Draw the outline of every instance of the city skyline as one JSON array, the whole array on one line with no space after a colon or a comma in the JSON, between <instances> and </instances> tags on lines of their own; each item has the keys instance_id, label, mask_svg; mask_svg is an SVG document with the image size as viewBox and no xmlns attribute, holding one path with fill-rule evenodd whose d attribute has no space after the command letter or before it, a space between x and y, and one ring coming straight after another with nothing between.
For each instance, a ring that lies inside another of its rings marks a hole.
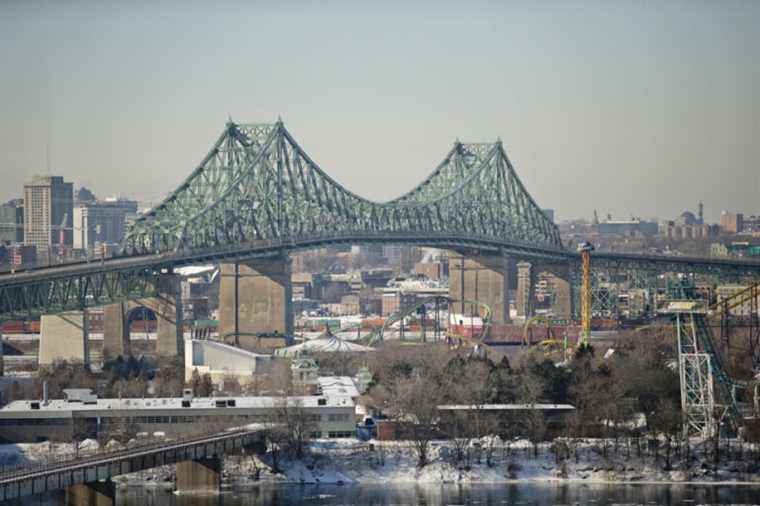
<instances>
[{"instance_id":1,"label":"city skyline","mask_svg":"<svg viewBox=\"0 0 760 506\"><path fill-rule=\"evenodd\" d=\"M3 4L0 25L11 37L2 50L10 78L0 84L7 110L0 120L1 201L19 197L24 183L38 173L60 175L101 195L121 195L155 202L175 188L200 161L229 118L242 122L272 122L281 116L300 143L330 175L352 191L375 200L388 200L413 187L435 167L454 141L491 141L500 137L516 169L541 207L555 209L559 219L600 215L672 218L704 201L706 220L717 222L721 210L754 214L760 179L755 162L760 156L756 142L760 76L751 49L760 29L760 6L736 1L716 9L709 3L668 3L649 8L638 4L583 2L571 8L559 3L539 7L517 2L502 5L481 3L476 10L445 3L436 7L406 7L397 12L338 3L318 8L301 4L288 7L239 5L238 9L212 12L197 3L182 11L169 4L150 10L144 5L117 7L82 2L64 7L51 3L9 3Z\"/></svg>"}]
</instances>

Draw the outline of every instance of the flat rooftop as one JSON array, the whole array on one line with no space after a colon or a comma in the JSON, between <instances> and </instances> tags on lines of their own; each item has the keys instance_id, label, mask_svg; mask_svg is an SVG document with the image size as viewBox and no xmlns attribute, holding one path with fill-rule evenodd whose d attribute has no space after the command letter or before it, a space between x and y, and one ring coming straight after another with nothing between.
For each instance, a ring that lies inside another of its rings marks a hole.
<instances>
[{"instance_id":1,"label":"flat rooftop","mask_svg":"<svg viewBox=\"0 0 760 506\"><path fill-rule=\"evenodd\" d=\"M438 410L474 410L497 411L521 411L534 410L550 411L554 410L561 411L575 410L574 406L567 404L542 404L538 403L530 404L525 403L521 404L494 404L472 405L439 405Z\"/></svg>"},{"instance_id":2,"label":"flat rooftop","mask_svg":"<svg viewBox=\"0 0 760 506\"><path fill-rule=\"evenodd\" d=\"M31 401L27 400L11 402L0 410L0 418L6 418L23 413L36 413L34 414L86 411L133 410L141 411L178 410L189 412L193 410L223 409L270 408L280 406L284 398L273 396L258 396L254 397L228 397L194 398L190 400L190 407L182 407L183 398L161 398L99 399L88 403L60 399L50 400L45 404L41 401ZM294 396L286 398L288 405L300 405L306 408L354 407L354 401L348 396L318 396ZM231 400L236 405L217 408L216 402L226 402ZM31 409L31 403L39 403L39 409ZM324 400L324 404L320 404L318 400Z\"/></svg>"}]
</instances>

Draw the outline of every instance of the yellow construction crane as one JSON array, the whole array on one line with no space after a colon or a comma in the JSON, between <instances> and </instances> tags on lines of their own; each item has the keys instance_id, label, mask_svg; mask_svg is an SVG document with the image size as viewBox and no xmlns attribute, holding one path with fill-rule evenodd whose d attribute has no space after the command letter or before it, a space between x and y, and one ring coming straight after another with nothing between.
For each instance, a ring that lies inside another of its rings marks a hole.
<instances>
[{"instance_id":1,"label":"yellow construction crane","mask_svg":"<svg viewBox=\"0 0 760 506\"><path fill-rule=\"evenodd\" d=\"M582 257L583 274L581 296L581 320L582 326L580 340L580 344L587 344L590 336L591 326L591 308L592 302L590 274L590 259L591 253L595 248L590 242L579 243L578 250Z\"/></svg>"}]
</instances>

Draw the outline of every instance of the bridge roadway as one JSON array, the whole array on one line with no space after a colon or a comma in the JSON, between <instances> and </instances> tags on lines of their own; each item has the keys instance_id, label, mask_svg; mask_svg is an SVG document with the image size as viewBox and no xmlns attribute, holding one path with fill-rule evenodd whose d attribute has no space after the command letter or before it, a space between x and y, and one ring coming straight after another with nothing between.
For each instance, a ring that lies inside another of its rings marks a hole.
<instances>
[{"instance_id":1,"label":"bridge roadway","mask_svg":"<svg viewBox=\"0 0 760 506\"><path fill-rule=\"evenodd\" d=\"M572 254L563 249L512 241L508 242L496 241L492 238L475 236L462 237L440 234L430 234L423 236L417 234L398 233L379 236L365 236L353 234L307 237L281 241L269 240L259 240L229 248L216 248L132 256L121 256L100 260L82 261L49 266L37 267L0 275L0 288L70 278L107 271L131 271L143 269L157 271L183 266L220 261L231 261L276 256L286 252L323 247L333 244L399 243L442 248L478 250L484 253L502 253L521 258L528 258L550 262L564 262Z\"/></svg>"},{"instance_id":2,"label":"bridge roadway","mask_svg":"<svg viewBox=\"0 0 760 506\"><path fill-rule=\"evenodd\" d=\"M214 247L207 249L181 250L165 253L115 257L98 261L63 264L0 275L0 320L6 320L72 311L80 311L88 307L104 306L116 302L161 296L161 290L169 290L162 280L162 273L171 271L174 267L215 262L230 262L278 256L291 251L316 248L334 244L399 243L435 247L480 255L502 255L542 265L570 265L571 271L579 272L580 254L560 247L510 241L475 235L395 233L365 235L332 233L324 236L302 236L286 240L259 240L227 247ZM597 252L592 257L592 266L603 269L619 269L658 272L709 273L736 276L744 274L760 275L760 262L739 260ZM172 297L171 291L162 292Z\"/></svg>"},{"instance_id":3,"label":"bridge roadway","mask_svg":"<svg viewBox=\"0 0 760 506\"><path fill-rule=\"evenodd\" d=\"M516 242L498 242L490 238L474 236L465 238L442 235L425 237L415 234L390 234L380 237L355 235L307 238L283 241L261 240L241 246L134 256L120 256L99 260L82 261L49 266L38 267L0 274L0 288L81 276L98 272L143 269L158 271L189 265L222 261L231 261L274 256L291 251L315 248L338 243L358 244L379 242L386 243L407 243L439 248L476 250L482 253L502 253L522 259L551 263L580 263L580 254L569 250ZM760 261L680 256L595 252L592 257L592 262L610 267L683 272L704 272L734 270L744 273L760 274Z\"/></svg>"},{"instance_id":4,"label":"bridge roadway","mask_svg":"<svg viewBox=\"0 0 760 506\"><path fill-rule=\"evenodd\" d=\"M164 442L116 451L99 453L94 455L46 464L31 465L0 472L0 502L61 490L77 485L109 480L116 476L183 461L218 458L229 452L253 445L262 441L264 427L238 430L169 442Z\"/></svg>"}]
</instances>

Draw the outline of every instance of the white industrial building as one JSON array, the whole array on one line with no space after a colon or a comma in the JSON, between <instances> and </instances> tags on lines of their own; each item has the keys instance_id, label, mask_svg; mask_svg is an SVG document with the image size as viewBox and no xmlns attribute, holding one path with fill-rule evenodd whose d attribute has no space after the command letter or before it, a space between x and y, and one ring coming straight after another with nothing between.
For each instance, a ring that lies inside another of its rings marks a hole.
<instances>
[{"instance_id":1,"label":"white industrial building","mask_svg":"<svg viewBox=\"0 0 760 506\"><path fill-rule=\"evenodd\" d=\"M67 441L108 436L120 432L162 432L171 437L192 434L216 432L229 428L254 423L267 423L275 421L276 411L284 406L303 408L315 423L311 436L315 438L329 438L352 437L355 432L355 403L351 397L322 395L279 397L228 397L194 398L187 394L180 398L166 398L100 399L88 389L65 390L66 399L12 402L0 410L0 439L11 442Z\"/></svg>"},{"instance_id":2,"label":"white industrial building","mask_svg":"<svg viewBox=\"0 0 760 506\"><path fill-rule=\"evenodd\" d=\"M262 365L270 363L271 357L267 355L258 354L216 341L199 339L185 339L185 380L189 381L196 369L200 374L209 374L215 384L221 383L225 376L235 376L242 385L255 374Z\"/></svg>"}]
</instances>

